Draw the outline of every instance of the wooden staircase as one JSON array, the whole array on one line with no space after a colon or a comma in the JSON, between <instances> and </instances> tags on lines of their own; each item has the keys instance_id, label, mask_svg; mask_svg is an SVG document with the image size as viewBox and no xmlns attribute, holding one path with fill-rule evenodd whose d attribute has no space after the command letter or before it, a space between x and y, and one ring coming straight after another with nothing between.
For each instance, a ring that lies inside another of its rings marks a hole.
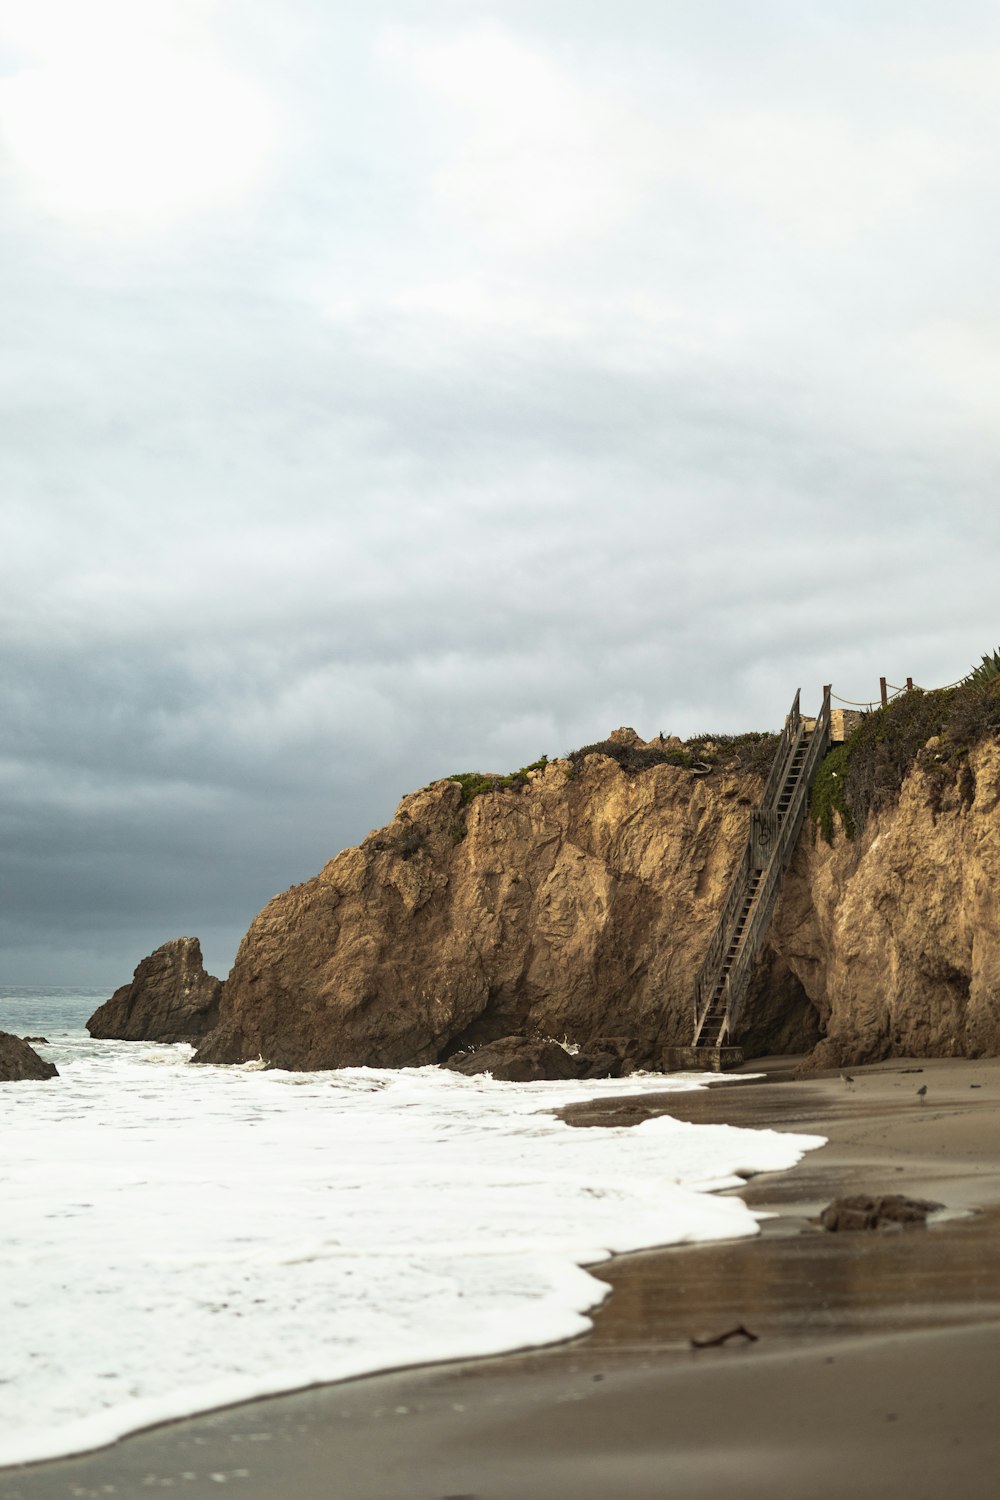
<instances>
[{"instance_id":1,"label":"wooden staircase","mask_svg":"<svg viewBox=\"0 0 1000 1500\"><path fill-rule=\"evenodd\" d=\"M742 1060L724 1055L738 1051L731 1044L743 1004L805 816L813 776L830 743L830 687L826 687L820 714L808 728L800 713L800 693L796 693L759 806L752 812L746 849L734 877L704 961L695 982L693 1039L688 1064L718 1071L727 1062Z\"/></svg>"}]
</instances>

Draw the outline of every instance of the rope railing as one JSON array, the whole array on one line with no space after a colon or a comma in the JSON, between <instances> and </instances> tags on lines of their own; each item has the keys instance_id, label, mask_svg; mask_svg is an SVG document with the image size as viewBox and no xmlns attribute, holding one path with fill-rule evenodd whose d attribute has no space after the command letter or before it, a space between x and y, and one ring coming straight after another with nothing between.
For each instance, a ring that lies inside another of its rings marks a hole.
<instances>
[{"instance_id":1,"label":"rope railing","mask_svg":"<svg viewBox=\"0 0 1000 1500\"><path fill-rule=\"evenodd\" d=\"M862 700L852 700L835 693L831 692L831 698L844 706L865 711L874 711L886 705L897 697L910 691L926 692L931 691L944 691L961 686L968 682L971 674L967 674L960 679L935 689L928 689L909 679L902 685L893 684L884 678L879 681L886 691L884 699L880 693L880 699Z\"/></svg>"},{"instance_id":2,"label":"rope railing","mask_svg":"<svg viewBox=\"0 0 1000 1500\"><path fill-rule=\"evenodd\" d=\"M880 706L880 700L861 701L848 699L831 692L831 698L837 702L849 707L854 707L865 710L872 710Z\"/></svg>"}]
</instances>

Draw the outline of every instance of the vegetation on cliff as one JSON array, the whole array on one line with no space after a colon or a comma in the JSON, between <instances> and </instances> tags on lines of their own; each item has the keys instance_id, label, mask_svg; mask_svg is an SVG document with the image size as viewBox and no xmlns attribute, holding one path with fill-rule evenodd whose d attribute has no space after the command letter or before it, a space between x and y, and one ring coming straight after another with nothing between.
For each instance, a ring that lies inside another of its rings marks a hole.
<instances>
[{"instance_id":1,"label":"vegetation on cliff","mask_svg":"<svg viewBox=\"0 0 1000 1500\"><path fill-rule=\"evenodd\" d=\"M704 772L719 766L730 771L742 771L763 777L769 772L778 738L774 733L760 731L734 735L698 735L686 741L664 740L661 744L612 738L589 744L571 752L565 758L567 776L572 777L578 774L587 756L599 755L614 761L626 775L633 776L663 764ZM461 804L466 807L479 796L526 787L532 772L545 770L550 761L544 755L532 763L508 774L471 772L455 773L444 779L456 782L461 788Z\"/></svg>"},{"instance_id":2,"label":"vegetation on cliff","mask_svg":"<svg viewBox=\"0 0 1000 1500\"><path fill-rule=\"evenodd\" d=\"M462 805L466 806L479 796L499 791L520 788L527 785L531 772L544 769L548 762L548 757L544 755L537 760L512 773L504 774L496 774L473 772L456 773L444 778L458 783L462 793L461 799Z\"/></svg>"},{"instance_id":3,"label":"vegetation on cliff","mask_svg":"<svg viewBox=\"0 0 1000 1500\"><path fill-rule=\"evenodd\" d=\"M614 760L623 772L632 776L662 764L668 764L687 769L710 769L719 763L727 769L745 771L751 774L766 776L773 760L778 736L769 732L748 732L740 735L698 735L682 743L665 742L661 745L629 744L610 739L585 746L569 754L566 758L574 769L579 768L586 756L597 754Z\"/></svg>"},{"instance_id":4,"label":"vegetation on cliff","mask_svg":"<svg viewBox=\"0 0 1000 1500\"><path fill-rule=\"evenodd\" d=\"M981 664L972 671L966 681L972 683L984 683L1000 678L1000 648L996 648L991 655L983 655Z\"/></svg>"},{"instance_id":5,"label":"vegetation on cliff","mask_svg":"<svg viewBox=\"0 0 1000 1500\"><path fill-rule=\"evenodd\" d=\"M929 692L914 689L897 697L885 708L866 715L852 735L825 758L816 775L811 796L812 825L831 842L837 817L850 838L863 829L870 814L895 804L906 776L917 765L929 775L931 809L936 813L949 790L954 788L962 805L970 806L975 796L975 777L968 760L973 746L1000 735L1000 674L984 670L991 659L984 657L984 665L958 686Z\"/></svg>"}]
</instances>

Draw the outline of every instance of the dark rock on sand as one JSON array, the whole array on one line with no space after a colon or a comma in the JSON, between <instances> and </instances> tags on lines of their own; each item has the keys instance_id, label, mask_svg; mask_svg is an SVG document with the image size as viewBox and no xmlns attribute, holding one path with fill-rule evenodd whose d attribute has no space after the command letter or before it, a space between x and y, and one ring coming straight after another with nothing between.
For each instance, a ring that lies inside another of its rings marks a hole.
<instances>
[{"instance_id":1,"label":"dark rock on sand","mask_svg":"<svg viewBox=\"0 0 1000 1500\"><path fill-rule=\"evenodd\" d=\"M211 1030L217 1022L221 981L205 973L199 939L182 936L165 944L137 965L131 983L120 988L88 1019L87 1029L94 1038L165 1042L197 1042Z\"/></svg>"},{"instance_id":2,"label":"dark rock on sand","mask_svg":"<svg viewBox=\"0 0 1000 1500\"><path fill-rule=\"evenodd\" d=\"M625 1077L637 1070L640 1043L634 1038L600 1037L588 1042L586 1049L579 1052L577 1060L582 1070L578 1076L584 1079Z\"/></svg>"},{"instance_id":3,"label":"dark rock on sand","mask_svg":"<svg viewBox=\"0 0 1000 1500\"><path fill-rule=\"evenodd\" d=\"M929 1214L941 1208L941 1204L896 1194L879 1196L855 1195L834 1200L821 1214L819 1220L822 1227L832 1232L906 1227L924 1225Z\"/></svg>"},{"instance_id":4,"label":"dark rock on sand","mask_svg":"<svg viewBox=\"0 0 1000 1500\"><path fill-rule=\"evenodd\" d=\"M496 1079L517 1082L580 1078L578 1060L557 1042L549 1040L530 1040L512 1036L498 1039L473 1051L457 1053L442 1066L468 1076L489 1073Z\"/></svg>"},{"instance_id":5,"label":"dark rock on sand","mask_svg":"<svg viewBox=\"0 0 1000 1500\"><path fill-rule=\"evenodd\" d=\"M554 1040L507 1036L471 1051L458 1052L442 1066L469 1076L488 1072L497 1080L521 1082L542 1080L585 1079L624 1076L633 1070L631 1054L635 1044L615 1038L601 1039L585 1052L572 1053Z\"/></svg>"},{"instance_id":6,"label":"dark rock on sand","mask_svg":"<svg viewBox=\"0 0 1000 1500\"><path fill-rule=\"evenodd\" d=\"M0 1032L0 1081L38 1081L58 1077L58 1072L54 1065L42 1059L25 1040L5 1032Z\"/></svg>"}]
</instances>

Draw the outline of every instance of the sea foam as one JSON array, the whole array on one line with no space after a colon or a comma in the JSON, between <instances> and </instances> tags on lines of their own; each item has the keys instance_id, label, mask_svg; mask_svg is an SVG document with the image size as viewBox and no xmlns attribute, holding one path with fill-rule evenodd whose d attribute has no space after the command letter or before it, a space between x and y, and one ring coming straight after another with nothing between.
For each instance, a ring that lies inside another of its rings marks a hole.
<instances>
[{"instance_id":1,"label":"sea foam","mask_svg":"<svg viewBox=\"0 0 1000 1500\"><path fill-rule=\"evenodd\" d=\"M584 1269L622 1251L756 1234L756 1219L740 1198L712 1196L752 1172L789 1168L821 1138L680 1123L664 1115L635 1128L571 1128L549 1112L578 1098L702 1087L709 1080L642 1075L615 1082L507 1084L432 1069L305 1074L186 1066L191 1049L86 1040L41 1049L61 1068L59 1080L0 1087L0 1273L5 1291L5 1326L0 1355L0 1464L15 1464L100 1446L142 1426L252 1397L409 1364L496 1353L568 1338L584 1332L608 1288Z\"/></svg>"}]
</instances>

